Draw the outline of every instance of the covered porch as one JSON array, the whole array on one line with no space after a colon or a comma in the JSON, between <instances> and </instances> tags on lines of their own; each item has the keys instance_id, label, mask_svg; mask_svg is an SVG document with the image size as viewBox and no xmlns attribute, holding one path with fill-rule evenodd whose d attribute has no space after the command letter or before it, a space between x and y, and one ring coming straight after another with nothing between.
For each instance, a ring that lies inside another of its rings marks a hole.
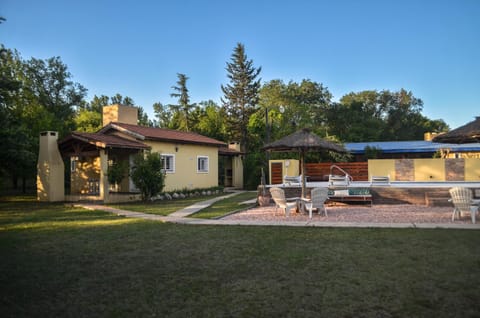
<instances>
[{"instance_id":1,"label":"covered porch","mask_svg":"<svg viewBox=\"0 0 480 318\"><path fill-rule=\"evenodd\" d=\"M150 147L140 142L123 138L113 135L103 135L98 134L74 132L58 142L58 146L60 153L66 163L66 180L64 189L65 193L65 201L75 202L78 201L93 201L109 203L135 201L140 199L140 195L129 176L129 172L132 166L134 156ZM109 182L109 171L114 166L123 167L120 178L120 182L116 183Z\"/></svg>"}]
</instances>

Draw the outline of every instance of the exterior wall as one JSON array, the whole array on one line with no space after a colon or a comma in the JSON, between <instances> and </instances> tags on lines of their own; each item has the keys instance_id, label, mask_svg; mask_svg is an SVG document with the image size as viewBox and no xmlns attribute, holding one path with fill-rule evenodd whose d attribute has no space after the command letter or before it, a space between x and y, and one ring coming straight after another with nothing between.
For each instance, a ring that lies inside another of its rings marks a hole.
<instances>
[{"instance_id":1,"label":"exterior wall","mask_svg":"<svg viewBox=\"0 0 480 318\"><path fill-rule=\"evenodd\" d=\"M435 182L440 181L446 181L445 172L445 160L441 159L414 159L414 181L431 181Z\"/></svg>"},{"instance_id":2,"label":"exterior wall","mask_svg":"<svg viewBox=\"0 0 480 318\"><path fill-rule=\"evenodd\" d=\"M369 179L373 176L385 176L389 175L391 181L413 181L424 182L429 181L433 182L452 181L480 181L480 159L472 158L442 159L438 158L436 159L374 159L368 161Z\"/></svg>"},{"instance_id":3,"label":"exterior wall","mask_svg":"<svg viewBox=\"0 0 480 318\"><path fill-rule=\"evenodd\" d=\"M272 163L282 163L283 171L283 176L299 176L300 174L300 164L299 160L293 159L283 159L279 160L270 160L269 163L269 184L272 184Z\"/></svg>"},{"instance_id":4,"label":"exterior wall","mask_svg":"<svg viewBox=\"0 0 480 318\"><path fill-rule=\"evenodd\" d=\"M218 147L199 145L193 145L159 142L145 141L151 148L152 152L157 152L161 154L175 155L175 172L166 174L165 186L164 190L169 191L187 188L205 188L218 186ZM208 173L200 172L197 171L197 156L207 156L209 164Z\"/></svg>"},{"instance_id":5,"label":"exterior wall","mask_svg":"<svg viewBox=\"0 0 480 318\"><path fill-rule=\"evenodd\" d=\"M57 138L58 140L58 132L47 131L40 134L40 138L39 153L37 165L37 200L50 202L63 201L65 197L64 190L64 165L63 160L58 149Z\"/></svg>"},{"instance_id":6,"label":"exterior wall","mask_svg":"<svg viewBox=\"0 0 480 318\"><path fill-rule=\"evenodd\" d=\"M92 191L91 184L88 182L99 182L100 178L100 157L87 157L85 158L81 158L76 162L76 166L75 171L71 171L71 194L93 194L97 191Z\"/></svg>"},{"instance_id":7,"label":"exterior wall","mask_svg":"<svg viewBox=\"0 0 480 318\"><path fill-rule=\"evenodd\" d=\"M117 104L106 106L103 107L103 126L107 125L111 122L116 122L137 125L138 119L138 110L136 107Z\"/></svg>"},{"instance_id":8,"label":"exterior wall","mask_svg":"<svg viewBox=\"0 0 480 318\"><path fill-rule=\"evenodd\" d=\"M242 189L244 185L243 180L243 165L242 158L239 156L236 156L231 159L232 164L232 168L231 166L232 172L232 186L236 188Z\"/></svg>"},{"instance_id":9,"label":"exterior wall","mask_svg":"<svg viewBox=\"0 0 480 318\"><path fill-rule=\"evenodd\" d=\"M469 159L464 159L465 161L465 181L480 181L480 157L479 159L467 158Z\"/></svg>"},{"instance_id":10,"label":"exterior wall","mask_svg":"<svg viewBox=\"0 0 480 318\"><path fill-rule=\"evenodd\" d=\"M243 166L243 161L242 156L235 156L231 158L230 168L232 172L232 186L239 189L243 189L244 185L244 178L243 173L244 175ZM240 143L236 142L231 142L228 146L229 149L232 149L240 152L241 151L241 147Z\"/></svg>"},{"instance_id":11,"label":"exterior wall","mask_svg":"<svg viewBox=\"0 0 480 318\"><path fill-rule=\"evenodd\" d=\"M396 175L395 160L391 159L370 159L372 160L368 160L368 179L371 180L372 176L389 176L391 180L395 180L396 179Z\"/></svg>"},{"instance_id":12,"label":"exterior wall","mask_svg":"<svg viewBox=\"0 0 480 318\"><path fill-rule=\"evenodd\" d=\"M450 160L445 160L445 177L446 181L450 181L465 180L465 160L463 159L448 159Z\"/></svg>"}]
</instances>

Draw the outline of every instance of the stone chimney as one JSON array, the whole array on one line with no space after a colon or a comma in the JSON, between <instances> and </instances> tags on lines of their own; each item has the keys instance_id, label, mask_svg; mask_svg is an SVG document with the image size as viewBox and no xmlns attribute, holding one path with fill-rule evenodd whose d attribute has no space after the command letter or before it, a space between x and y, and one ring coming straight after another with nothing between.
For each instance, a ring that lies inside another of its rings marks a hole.
<instances>
[{"instance_id":1,"label":"stone chimney","mask_svg":"<svg viewBox=\"0 0 480 318\"><path fill-rule=\"evenodd\" d=\"M438 135L440 134L436 132L427 132L425 133L424 134L424 141L432 141L434 137L435 138Z\"/></svg>"},{"instance_id":2,"label":"stone chimney","mask_svg":"<svg viewBox=\"0 0 480 318\"><path fill-rule=\"evenodd\" d=\"M111 122L124 123L133 125L137 125L138 121L138 108L133 106L129 106L118 104L112 104L114 105L104 106L103 109L103 126L107 125Z\"/></svg>"},{"instance_id":3,"label":"stone chimney","mask_svg":"<svg viewBox=\"0 0 480 318\"><path fill-rule=\"evenodd\" d=\"M228 146L229 149L235 150L240 152L241 150L240 143L238 142L230 142Z\"/></svg>"},{"instance_id":4,"label":"stone chimney","mask_svg":"<svg viewBox=\"0 0 480 318\"><path fill-rule=\"evenodd\" d=\"M54 202L59 201L64 201L64 163L59 151L57 141L58 137L58 133L53 131L40 132L40 138L39 153L37 167L37 200L42 201Z\"/></svg>"}]
</instances>

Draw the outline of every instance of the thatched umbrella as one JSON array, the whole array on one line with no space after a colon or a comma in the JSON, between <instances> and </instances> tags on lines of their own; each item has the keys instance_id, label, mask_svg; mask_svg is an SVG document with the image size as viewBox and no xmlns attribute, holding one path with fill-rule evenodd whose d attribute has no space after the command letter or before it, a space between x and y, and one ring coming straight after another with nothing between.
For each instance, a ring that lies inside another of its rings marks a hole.
<instances>
[{"instance_id":1,"label":"thatched umbrella","mask_svg":"<svg viewBox=\"0 0 480 318\"><path fill-rule=\"evenodd\" d=\"M282 152L299 152L302 169L302 197L305 197L306 180L305 179L305 153L311 151L332 151L342 153L347 153L346 149L342 146L330 141L323 139L311 132L307 127L264 146L263 149L267 151Z\"/></svg>"},{"instance_id":2,"label":"thatched umbrella","mask_svg":"<svg viewBox=\"0 0 480 318\"><path fill-rule=\"evenodd\" d=\"M433 142L462 144L465 143L476 143L480 142L480 116L477 116L475 120L444 134L439 135L433 138Z\"/></svg>"}]
</instances>

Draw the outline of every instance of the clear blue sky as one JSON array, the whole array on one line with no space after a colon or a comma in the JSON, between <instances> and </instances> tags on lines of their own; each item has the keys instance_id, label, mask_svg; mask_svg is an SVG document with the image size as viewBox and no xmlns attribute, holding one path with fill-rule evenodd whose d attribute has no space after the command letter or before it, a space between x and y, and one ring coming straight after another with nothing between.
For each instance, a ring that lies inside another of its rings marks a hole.
<instances>
[{"instance_id":1,"label":"clear blue sky","mask_svg":"<svg viewBox=\"0 0 480 318\"><path fill-rule=\"evenodd\" d=\"M453 129L480 116L480 0L351 1L261 0L225 1L190 0L166 1L118 0L114 1L90 0L75 1L61 0L0 0L0 15L8 20L0 26L0 40L6 47L18 50L24 59L60 56L75 80L89 89L88 99L101 94L111 96L117 93L130 97L153 117L152 104L158 101L166 104L175 102L169 96L177 79L176 73L184 73L190 78L187 83L192 103L212 99L219 102L222 95L220 85L227 83L225 67L238 41L245 45L247 54L256 67L262 66L261 78L263 82L276 79L299 81L305 78L322 83L333 93L335 101L346 93L374 89L398 90L405 88L424 101L423 114L431 119L443 119Z\"/></svg>"}]
</instances>

